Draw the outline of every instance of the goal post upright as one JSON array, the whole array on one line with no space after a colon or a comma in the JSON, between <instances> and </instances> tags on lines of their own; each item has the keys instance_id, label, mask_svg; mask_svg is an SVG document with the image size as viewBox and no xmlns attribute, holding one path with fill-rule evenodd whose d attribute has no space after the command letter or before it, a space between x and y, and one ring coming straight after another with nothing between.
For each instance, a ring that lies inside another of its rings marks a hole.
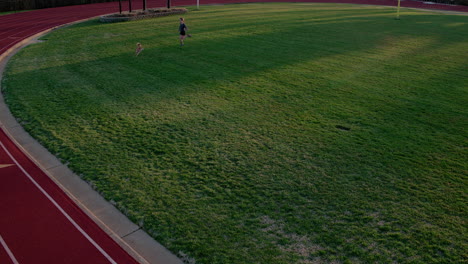
<instances>
[{"instance_id":1,"label":"goal post upright","mask_svg":"<svg viewBox=\"0 0 468 264\"><path fill-rule=\"evenodd\" d=\"M400 11L400 4L401 0L398 0L397 9L397 14L396 19L398 20L401 18L399 17Z\"/></svg>"}]
</instances>

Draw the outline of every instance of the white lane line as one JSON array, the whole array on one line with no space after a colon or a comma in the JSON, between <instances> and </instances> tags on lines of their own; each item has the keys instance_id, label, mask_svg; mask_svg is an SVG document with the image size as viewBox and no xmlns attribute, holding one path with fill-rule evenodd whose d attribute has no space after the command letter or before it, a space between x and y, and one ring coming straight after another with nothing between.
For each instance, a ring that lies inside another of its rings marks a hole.
<instances>
[{"instance_id":1,"label":"white lane line","mask_svg":"<svg viewBox=\"0 0 468 264\"><path fill-rule=\"evenodd\" d=\"M45 190L33 179L27 171L23 168L6 148L2 142L0 140L0 144L5 151L8 155L13 161L30 180L54 205L72 224L82 235L86 237L91 244L103 255L109 260L109 262L113 264L117 264L117 262L112 259L112 257L107 254L89 235L75 222Z\"/></svg>"},{"instance_id":2,"label":"white lane line","mask_svg":"<svg viewBox=\"0 0 468 264\"><path fill-rule=\"evenodd\" d=\"M2 237L0 234L0 242L6 251L10 258L12 260L14 264L19 264L19 262L18 262L13 254Z\"/></svg>"}]
</instances>

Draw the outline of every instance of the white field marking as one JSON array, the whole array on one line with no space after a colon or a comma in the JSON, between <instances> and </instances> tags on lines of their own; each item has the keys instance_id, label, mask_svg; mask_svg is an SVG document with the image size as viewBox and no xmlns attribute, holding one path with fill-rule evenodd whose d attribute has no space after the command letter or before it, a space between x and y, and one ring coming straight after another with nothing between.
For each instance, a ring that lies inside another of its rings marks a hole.
<instances>
[{"instance_id":1,"label":"white field marking","mask_svg":"<svg viewBox=\"0 0 468 264\"><path fill-rule=\"evenodd\" d=\"M0 242L6 251L10 258L13 262L15 264L19 264L19 262L18 262L13 254L9 248L6 243L1 236L0 234Z\"/></svg>"},{"instance_id":2,"label":"white field marking","mask_svg":"<svg viewBox=\"0 0 468 264\"><path fill-rule=\"evenodd\" d=\"M52 203L70 222L83 236L87 238L87 239L100 253L106 257L109 262L113 264L117 264L117 262L112 259L88 234L75 222L45 190L32 178L28 172L24 170L24 169L6 148L2 142L0 140L0 144L5 151L8 155L13 161L30 180Z\"/></svg>"}]
</instances>

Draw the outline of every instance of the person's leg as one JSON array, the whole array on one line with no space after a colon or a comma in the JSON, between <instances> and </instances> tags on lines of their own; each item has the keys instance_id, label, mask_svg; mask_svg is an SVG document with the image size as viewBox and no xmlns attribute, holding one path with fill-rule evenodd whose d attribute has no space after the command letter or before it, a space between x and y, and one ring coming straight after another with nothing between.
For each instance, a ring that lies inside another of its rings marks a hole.
<instances>
[{"instance_id":1,"label":"person's leg","mask_svg":"<svg viewBox=\"0 0 468 264\"><path fill-rule=\"evenodd\" d=\"M185 34L181 34L180 37L180 45L183 46L184 44L184 40L186 36Z\"/></svg>"}]
</instances>

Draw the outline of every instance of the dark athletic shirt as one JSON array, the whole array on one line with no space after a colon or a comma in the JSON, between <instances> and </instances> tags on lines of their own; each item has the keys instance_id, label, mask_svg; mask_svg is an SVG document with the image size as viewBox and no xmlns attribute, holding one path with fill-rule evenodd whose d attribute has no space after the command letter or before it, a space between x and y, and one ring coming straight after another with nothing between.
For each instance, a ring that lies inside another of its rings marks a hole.
<instances>
[{"instance_id":1,"label":"dark athletic shirt","mask_svg":"<svg viewBox=\"0 0 468 264\"><path fill-rule=\"evenodd\" d=\"M180 32L184 32L186 30L186 26L183 22L181 25L180 23L179 30Z\"/></svg>"}]
</instances>

